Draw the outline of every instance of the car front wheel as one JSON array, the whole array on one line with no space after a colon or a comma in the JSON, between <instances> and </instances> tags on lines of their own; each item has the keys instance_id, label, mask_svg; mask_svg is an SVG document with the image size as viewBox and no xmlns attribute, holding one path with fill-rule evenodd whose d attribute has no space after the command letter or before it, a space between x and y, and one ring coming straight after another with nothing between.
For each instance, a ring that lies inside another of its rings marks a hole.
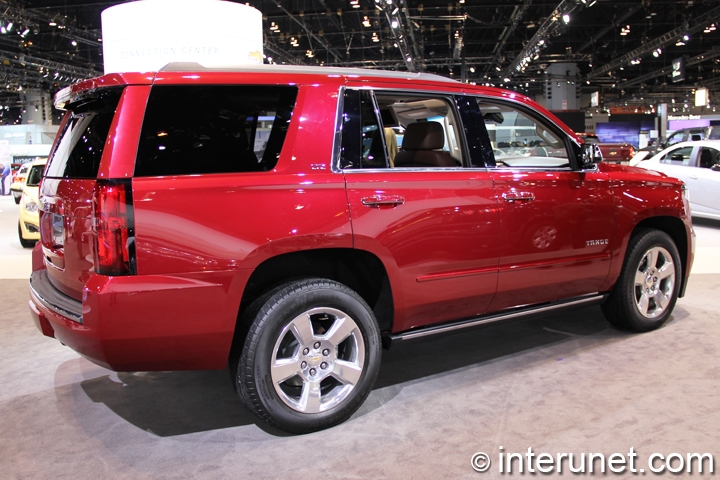
<instances>
[{"instance_id":1,"label":"car front wheel","mask_svg":"<svg viewBox=\"0 0 720 480\"><path fill-rule=\"evenodd\" d=\"M379 329L371 309L357 293L340 283L324 279L308 279L290 283L259 299L260 304L248 309L253 318L245 319L251 323L237 367L236 385L240 398L250 410L267 422L291 433L306 433L337 425L351 416L368 396L377 376L381 354Z\"/></svg>"},{"instance_id":2,"label":"car front wheel","mask_svg":"<svg viewBox=\"0 0 720 480\"><path fill-rule=\"evenodd\" d=\"M603 306L603 312L610 323L621 328L642 332L658 328L666 322L671 314L677 300L680 286L682 268L678 251L672 239L664 232L652 228L635 233L629 243L626 258L619 278L608 299Z\"/></svg>"}]
</instances>

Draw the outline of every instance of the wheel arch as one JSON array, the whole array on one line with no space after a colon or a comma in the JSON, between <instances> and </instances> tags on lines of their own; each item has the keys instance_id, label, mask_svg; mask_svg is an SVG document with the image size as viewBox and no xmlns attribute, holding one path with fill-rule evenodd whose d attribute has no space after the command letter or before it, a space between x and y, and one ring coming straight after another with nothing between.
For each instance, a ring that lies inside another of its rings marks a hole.
<instances>
[{"instance_id":1,"label":"wheel arch","mask_svg":"<svg viewBox=\"0 0 720 480\"><path fill-rule=\"evenodd\" d=\"M242 320L244 313L255 300L272 289L288 282L305 278L325 278L344 284L356 292L368 303L376 317L381 332L391 331L394 320L394 301L387 270L380 259L375 255L367 251L349 248L328 248L307 250L276 255L261 262L254 270L247 282L241 299L230 358L237 354L247 332Z\"/></svg>"},{"instance_id":2,"label":"wheel arch","mask_svg":"<svg viewBox=\"0 0 720 480\"><path fill-rule=\"evenodd\" d=\"M681 262L682 273L680 276L681 283L679 293L679 297L685 296L684 295L690 264L690 246L688 243L688 237L685 224L680 218L671 216L656 216L643 219L635 226L631 233L630 238L640 230L645 229L656 229L669 235L677 247Z\"/></svg>"}]
</instances>

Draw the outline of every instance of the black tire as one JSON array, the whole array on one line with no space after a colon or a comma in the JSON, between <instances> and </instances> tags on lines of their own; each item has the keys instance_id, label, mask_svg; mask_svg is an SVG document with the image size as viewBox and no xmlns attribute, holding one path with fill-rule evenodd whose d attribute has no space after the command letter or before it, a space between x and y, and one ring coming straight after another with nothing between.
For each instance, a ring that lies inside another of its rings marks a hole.
<instances>
[{"instance_id":1,"label":"black tire","mask_svg":"<svg viewBox=\"0 0 720 480\"><path fill-rule=\"evenodd\" d=\"M36 245L36 240L27 240L23 238L22 233L22 228L19 222L18 225L18 234L20 243L23 248L32 248Z\"/></svg>"},{"instance_id":2,"label":"black tire","mask_svg":"<svg viewBox=\"0 0 720 480\"><path fill-rule=\"evenodd\" d=\"M637 232L631 237L622 270L615 286L606 302L602 306L603 313L609 322L619 328L641 332L651 331L660 327L668 320L677 301L682 275L682 267L678 250L672 239L664 232L653 229L644 229Z\"/></svg>"},{"instance_id":3,"label":"black tire","mask_svg":"<svg viewBox=\"0 0 720 480\"><path fill-rule=\"evenodd\" d=\"M306 433L328 428L343 422L355 412L368 396L377 378L381 356L381 345L379 329L371 309L361 297L347 286L331 280L314 278L296 281L278 288L257 300L248 310L242 321L250 323L239 358L235 379L238 395L245 405L262 420L290 433Z\"/></svg>"}]
</instances>

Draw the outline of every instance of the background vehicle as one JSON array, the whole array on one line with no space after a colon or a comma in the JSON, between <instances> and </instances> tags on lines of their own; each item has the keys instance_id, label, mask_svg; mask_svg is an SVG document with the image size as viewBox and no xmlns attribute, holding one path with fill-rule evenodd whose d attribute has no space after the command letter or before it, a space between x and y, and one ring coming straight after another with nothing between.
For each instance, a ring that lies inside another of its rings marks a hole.
<instances>
[{"instance_id":1,"label":"background vehicle","mask_svg":"<svg viewBox=\"0 0 720 480\"><path fill-rule=\"evenodd\" d=\"M30 310L39 329L98 364L119 371L229 368L241 401L260 418L290 432L308 432L336 425L350 417L371 391L379 369L382 345L600 303L609 321L622 328L645 332L663 326L684 289L692 265L694 237L681 181L662 174L603 163L596 145L583 144L565 124L528 98L505 90L469 85L433 75L356 69L250 66L221 70L172 63L158 75L125 73L82 82L57 94L56 105L67 110L41 185L40 244L34 250Z\"/></svg>"},{"instance_id":2,"label":"background vehicle","mask_svg":"<svg viewBox=\"0 0 720 480\"><path fill-rule=\"evenodd\" d=\"M40 238L39 221L38 202L39 188L43 173L46 164L46 160L38 160L30 163L26 181L22 193L20 204L20 210L18 226L18 234L21 245L25 248L32 248Z\"/></svg>"},{"instance_id":3,"label":"background vehicle","mask_svg":"<svg viewBox=\"0 0 720 480\"><path fill-rule=\"evenodd\" d=\"M25 185L27 178L28 173L30 169L30 163L25 163L20 166L13 175L10 190L13 196L13 198L16 204L20 204L20 199L22 195L22 191Z\"/></svg>"},{"instance_id":4,"label":"background vehicle","mask_svg":"<svg viewBox=\"0 0 720 480\"><path fill-rule=\"evenodd\" d=\"M701 141L682 142L669 147L647 160L638 163L638 167L662 172L670 176L678 178L684 181L690 191L690 204L692 215L705 218L720 219L720 140L705 140Z\"/></svg>"},{"instance_id":5,"label":"background vehicle","mask_svg":"<svg viewBox=\"0 0 720 480\"><path fill-rule=\"evenodd\" d=\"M706 127L702 127L688 128L674 131L669 135L665 144L667 147L683 142L705 140L716 140L720 139L720 129L716 126L710 126Z\"/></svg>"},{"instance_id":6,"label":"background vehicle","mask_svg":"<svg viewBox=\"0 0 720 480\"><path fill-rule=\"evenodd\" d=\"M589 143L593 143L598 144L603 156L603 161L611 163L626 163L631 160L635 153L635 149L631 144L625 143L601 143L597 135L592 133L577 133L578 137Z\"/></svg>"}]
</instances>

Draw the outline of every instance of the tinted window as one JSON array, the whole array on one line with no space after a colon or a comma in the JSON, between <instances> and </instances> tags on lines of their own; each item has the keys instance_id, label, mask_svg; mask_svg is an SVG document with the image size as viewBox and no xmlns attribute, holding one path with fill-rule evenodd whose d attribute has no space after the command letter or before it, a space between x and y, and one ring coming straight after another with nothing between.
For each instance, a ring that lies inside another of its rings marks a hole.
<instances>
[{"instance_id":1,"label":"tinted window","mask_svg":"<svg viewBox=\"0 0 720 480\"><path fill-rule=\"evenodd\" d=\"M69 105L69 117L61 133L56 147L49 157L46 176L54 178L96 178L103 150L119 99L122 90L108 88L97 91L94 97Z\"/></svg>"},{"instance_id":2,"label":"tinted window","mask_svg":"<svg viewBox=\"0 0 720 480\"><path fill-rule=\"evenodd\" d=\"M345 92L342 133L341 168L387 168L386 150L381 135L380 125L375 112L374 102L370 91L365 90L361 91L349 89Z\"/></svg>"},{"instance_id":3,"label":"tinted window","mask_svg":"<svg viewBox=\"0 0 720 480\"><path fill-rule=\"evenodd\" d=\"M151 176L268 171L276 166L289 124L298 89L293 87L227 86L154 86L151 92L142 129L135 170L135 176Z\"/></svg>"},{"instance_id":4,"label":"tinted window","mask_svg":"<svg viewBox=\"0 0 720 480\"><path fill-rule=\"evenodd\" d=\"M716 164L720 163L720 151L714 148L708 147L703 147L700 152L698 159L698 166L702 168L711 168Z\"/></svg>"}]
</instances>

